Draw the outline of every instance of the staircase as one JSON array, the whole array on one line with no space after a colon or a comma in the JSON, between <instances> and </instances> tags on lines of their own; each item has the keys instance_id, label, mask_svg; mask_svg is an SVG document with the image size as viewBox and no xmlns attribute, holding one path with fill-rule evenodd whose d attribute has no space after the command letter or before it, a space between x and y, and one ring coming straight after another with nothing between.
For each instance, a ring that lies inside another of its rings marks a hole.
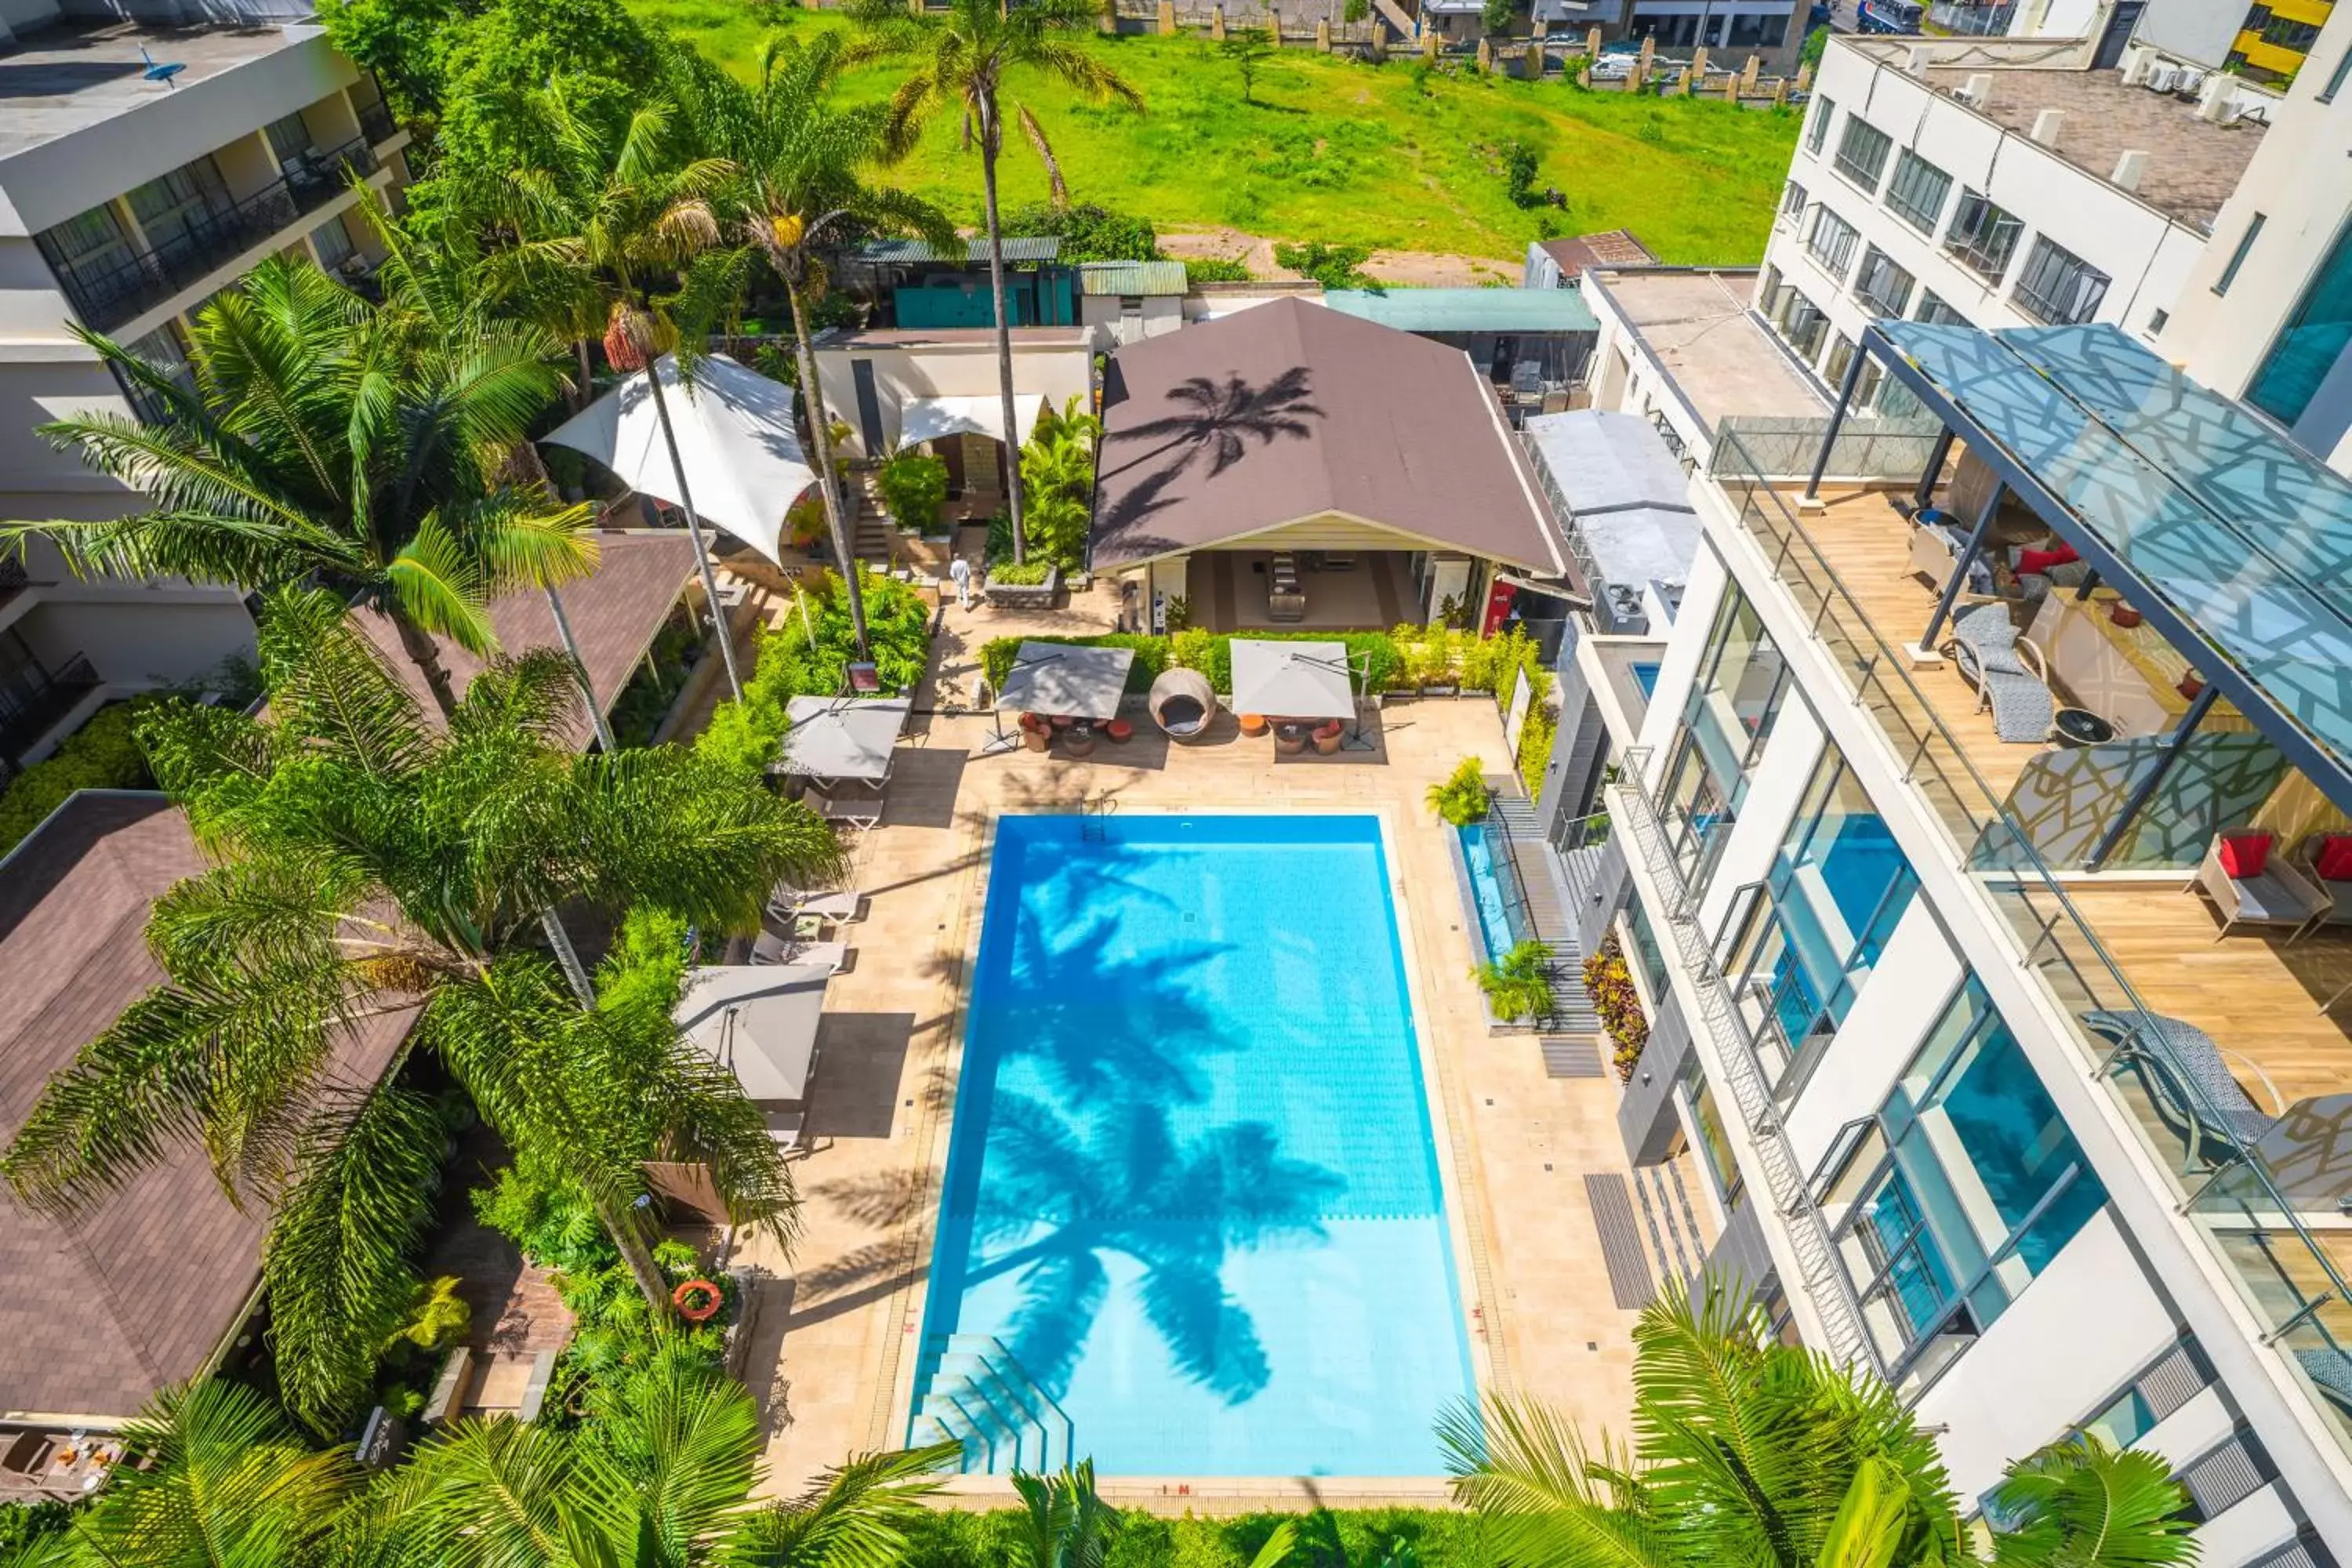
<instances>
[{"instance_id":1,"label":"staircase","mask_svg":"<svg viewBox=\"0 0 2352 1568\"><path fill-rule=\"evenodd\" d=\"M1502 828L1533 930L1551 955L1551 976L1555 1010L1548 1025L1548 1032L1556 1036L1599 1037L1602 1026L1582 980L1584 955L1549 863L1550 856L1533 803L1522 797L1491 795L1489 802L1489 822Z\"/></svg>"},{"instance_id":2,"label":"staircase","mask_svg":"<svg viewBox=\"0 0 2352 1568\"><path fill-rule=\"evenodd\" d=\"M988 1334L927 1335L916 1385L925 1391L909 1427L910 1447L953 1441L961 1447L958 1469L965 1474L1007 1474L1015 1469L1042 1473L1076 1463L1074 1426L1052 1395L1036 1384L1000 1340Z\"/></svg>"},{"instance_id":3,"label":"staircase","mask_svg":"<svg viewBox=\"0 0 2352 1568\"><path fill-rule=\"evenodd\" d=\"M881 503L876 485L876 470L869 467L850 475L850 499L854 508L849 521L852 549L857 558L886 571L892 564L896 529Z\"/></svg>"}]
</instances>

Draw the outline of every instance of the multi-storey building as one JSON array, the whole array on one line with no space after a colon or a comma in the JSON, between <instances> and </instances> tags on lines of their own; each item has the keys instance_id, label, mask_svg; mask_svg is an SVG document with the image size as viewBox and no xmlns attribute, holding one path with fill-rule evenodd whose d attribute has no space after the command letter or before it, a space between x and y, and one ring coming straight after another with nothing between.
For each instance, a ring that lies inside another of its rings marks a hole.
<instances>
[{"instance_id":1,"label":"multi-storey building","mask_svg":"<svg viewBox=\"0 0 2352 1568\"><path fill-rule=\"evenodd\" d=\"M353 210L364 189L394 190L404 182L405 133L392 120L373 82L337 54L310 20L159 29L56 11L9 8L9 90L0 110L0 517L102 519L135 509L140 498L41 439L36 426L64 413L97 407L130 411L126 389L71 330L77 326L105 333L166 368L184 365L189 315L266 256L295 250L351 276L363 273L378 248ZM0 563L0 770L42 756L110 695L197 678L253 646L252 624L236 590L174 582L76 581L53 552L37 544L24 560Z\"/></svg>"},{"instance_id":2,"label":"multi-storey building","mask_svg":"<svg viewBox=\"0 0 2352 1568\"><path fill-rule=\"evenodd\" d=\"M1936 1435L1962 1497L1981 1498L2011 1460L2078 1429L2163 1455L2188 1489L2213 1568L2334 1562L2352 1554L2352 1247L2333 1131L2352 1094L2352 941L2333 920L2345 889L2312 863L2330 834L2352 831L2352 714L2340 692L2352 630L2337 563L2352 545L2352 489L2245 406L2194 383L2112 321L1982 331L1960 323L1888 321L1859 346L1920 410L1900 431L1811 416L1807 443L1721 427L1688 492L1700 534L1673 623L1630 637L1587 619L1562 662L1563 721L1541 805L1587 947L1614 929L1647 1009L1650 1036L1622 1101L1621 1130L1637 1162L1696 1152L1722 1235L1712 1265L1766 1301L1783 1331L1890 1378ZM2217 835L2252 825L2313 901L2254 910L2215 866ZM1957 617L2003 689L1990 712L1954 632ZM1910 517L1924 502L1958 520L1952 531ZM2073 572L2018 551L2076 552Z\"/></svg>"},{"instance_id":3,"label":"multi-storey building","mask_svg":"<svg viewBox=\"0 0 2352 1568\"><path fill-rule=\"evenodd\" d=\"M1825 54L1769 244L1755 304L1794 353L1826 381L1835 384L1853 363L1863 325L1881 318L1966 321L1987 327L2108 321L2151 339L2203 255L2218 217L2265 138L2263 124L2245 110L2272 104L2234 78L2213 73L2193 96L2155 89L2126 68L2095 69L2096 38L2057 39L1837 39ZM1874 374L1862 400L1871 406L1882 384Z\"/></svg>"}]
</instances>

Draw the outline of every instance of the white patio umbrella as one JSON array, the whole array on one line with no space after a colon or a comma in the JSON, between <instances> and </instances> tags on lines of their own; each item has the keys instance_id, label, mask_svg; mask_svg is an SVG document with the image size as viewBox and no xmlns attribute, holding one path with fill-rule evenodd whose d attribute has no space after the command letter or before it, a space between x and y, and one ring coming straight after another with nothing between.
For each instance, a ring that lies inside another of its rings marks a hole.
<instances>
[{"instance_id":1,"label":"white patio umbrella","mask_svg":"<svg viewBox=\"0 0 2352 1568\"><path fill-rule=\"evenodd\" d=\"M674 357L665 355L656 364L695 512L780 563L785 515L795 500L816 480L795 430L793 390L719 354L698 361L689 384L681 387ZM635 374L543 438L595 458L634 489L676 505L687 505L662 433L646 371Z\"/></svg>"}]
</instances>

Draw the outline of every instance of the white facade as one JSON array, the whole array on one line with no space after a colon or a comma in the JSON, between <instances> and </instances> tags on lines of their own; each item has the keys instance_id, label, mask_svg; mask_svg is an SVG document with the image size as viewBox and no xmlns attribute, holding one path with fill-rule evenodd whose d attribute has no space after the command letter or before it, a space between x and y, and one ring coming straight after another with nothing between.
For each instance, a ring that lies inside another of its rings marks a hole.
<instances>
[{"instance_id":1,"label":"white facade","mask_svg":"<svg viewBox=\"0 0 2352 1568\"><path fill-rule=\"evenodd\" d=\"M2062 109L2078 92L2131 93L2115 74L2083 71L2084 43L2066 46L2057 64L1974 68L1983 58L2044 58L2052 46L1998 41L1963 45L1839 39L1827 50L1769 246L1756 303L1797 353L1829 383L1839 380L1864 324L1885 316L1953 318L1990 328L2077 320L2106 321L2147 339L2158 313L2173 302L2206 248L2206 231L2193 217L2153 202L2138 191L2153 161L2187 155L2161 145L2134 150L2091 170L2070 149L2085 140L2079 117L2101 112L2096 100ZM2204 122L2181 102L2169 130L2184 140L2259 135ZM1963 99L1971 87L2002 115L1984 112ZM2047 100L2053 107L2022 115L2018 107ZM2029 121L2022 134L2003 120Z\"/></svg>"}]
</instances>

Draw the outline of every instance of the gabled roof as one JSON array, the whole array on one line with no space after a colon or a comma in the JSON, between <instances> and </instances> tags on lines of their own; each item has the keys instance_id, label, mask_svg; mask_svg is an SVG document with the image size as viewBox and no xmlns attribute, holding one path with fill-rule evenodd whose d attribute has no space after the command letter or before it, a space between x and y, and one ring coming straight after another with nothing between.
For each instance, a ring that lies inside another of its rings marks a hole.
<instances>
[{"instance_id":1,"label":"gabled roof","mask_svg":"<svg viewBox=\"0 0 2352 1568\"><path fill-rule=\"evenodd\" d=\"M1080 263L1078 269L1081 293L1091 296L1180 296L1188 292L1188 280L1183 262L1177 260L1111 261Z\"/></svg>"},{"instance_id":2,"label":"gabled roof","mask_svg":"<svg viewBox=\"0 0 2352 1568\"><path fill-rule=\"evenodd\" d=\"M1548 574L1563 569L1545 506L1490 384L1461 351L1292 297L1116 350L1107 371L1091 554L1097 571L1230 542L1330 512L1392 531L1423 546L1462 551Z\"/></svg>"},{"instance_id":3,"label":"gabled roof","mask_svg":"<svg viewBox=\"0 0 2352 1568\"><path fill-rule=\"evenodd\" d=\"M683 531L629 531L600 533L600 561L594 574L561 589L563 607L600 705L608 714L695 569L692 541ZM505 594L490 605L490 621L501 652L509 655L562 645L546 596L535 589ZM428 715L436 711L423 677L402 647L398 631L380 612L363 609L354 613L363 631ZM446 639L436 637L436 647L460 695L485 663ZM584 747L592 732L583 713L571 725L575 742Z\"/></svg>"},{"instance_id":4,"label":"gabled roof","mask_svg":"<svg viewBox=\"0 0 2352 1568\"><path fill-rule=\"evenodd\" d=\"M156 1393L203 1370L257 1286L265 1214L257 1204L241 1212L225 1197L200 1150L179 1147L71 1219L57 1220L0 1199L0 1413L120 1419L133 1415ZM86 791L73 796L0 864L0 1139L20 1130L47 1080L163 976L142 937L153 900L205 865L183 816L159 795ZM413 1016L404 1012L372 1018L337 1057L346 1079L372 1083L386 1068Z\"/></svg>"}]
</instances>

